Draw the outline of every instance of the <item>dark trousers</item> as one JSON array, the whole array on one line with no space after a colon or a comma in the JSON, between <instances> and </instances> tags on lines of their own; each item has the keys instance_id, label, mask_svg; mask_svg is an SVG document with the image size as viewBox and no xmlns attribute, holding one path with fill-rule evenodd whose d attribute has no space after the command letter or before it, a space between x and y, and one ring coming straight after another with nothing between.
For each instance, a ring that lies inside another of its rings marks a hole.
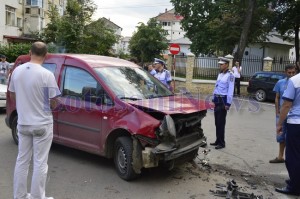
<instances>
[{"instance_id":1,"label":"dark trousers","mask_svg":"<svg viewBox=\"0 0 300 199\"><path fill-rule=\"evenodd\" d=\"M235 85L234 90L234 94L240 95L240 78L235 78Z\"/></svg>"},{"instance_id":2,"label":"dark trousers","mask_svg":"<svg viewBox=\"0 0 300 199\"><path fill-rule=\"evenodd\" d=\"M298 193L300 193L300 124L287 124L286 145L286 166L290 179L288 186L289 189Z\"/></svg>"},{"instance_id":3,"label":"dark trousers","mask_svg":"<svg viewBox=\"0 0 300 199\"><path fill-rule=\"evenodd\" d=\"M215 104L214 113L215 120L216 132L216 139L215 143L216 143L221 146L225 146L225 127L226 121L227 109L226 111L225 107L223 103L221 104Z\"/></svg>"}]
</instances>

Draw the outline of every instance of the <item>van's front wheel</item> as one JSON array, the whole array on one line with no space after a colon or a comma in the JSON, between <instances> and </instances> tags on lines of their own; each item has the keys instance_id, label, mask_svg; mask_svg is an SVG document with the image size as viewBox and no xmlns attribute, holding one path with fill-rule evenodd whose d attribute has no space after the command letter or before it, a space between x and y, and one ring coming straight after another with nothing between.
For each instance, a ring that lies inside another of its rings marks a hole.
<instances>
[{"instance_id":1,"label":"van's front wheel","mask_svg":"<svg viewBox=\"0 0 300 199\"><path fill-rule=\"evenodd\" d=\"M118 137L115 143L114 150L114 161L115 167L119 176L123 179L128 181L134 179L139 176L133 169L133 164L132 166L133 158L132 160L133 146L133 142L131 138L129 137Z\"/></svg>"},{"instance_id":2,"label":"van's front wheel","mask_svg":"<svg viewBox=\"0 0 300 199\"><path fill-rule=\"evenodd\" d=\"M16 117L18 116L14 117L12 124L12 129L11 127L12 132L12 136L15 143L16 144L18 145L19 141L18 135L17 124L18 117Z\"/></svg>"}]
</instances>

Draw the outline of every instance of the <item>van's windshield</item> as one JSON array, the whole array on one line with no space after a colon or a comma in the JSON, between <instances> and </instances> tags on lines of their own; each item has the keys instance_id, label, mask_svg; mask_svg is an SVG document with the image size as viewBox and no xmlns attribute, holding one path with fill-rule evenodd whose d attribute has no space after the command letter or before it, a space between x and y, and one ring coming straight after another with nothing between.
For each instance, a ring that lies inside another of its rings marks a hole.
<instances>
[{"instance_id":1,"label":"van's windshield","mask_svg":"<svg viewBox=\"0 0 300 199\"><path fill-rule=\"evenodd\" d=\"M102 80L104 81L117 96L118 98L123 99L136 100L152 98L170 96L174 94L167 88L157 79L147 72L140 68L124 67L102 67L100 68L94 68L94 69Z\"/></svg>"}]
</instances>

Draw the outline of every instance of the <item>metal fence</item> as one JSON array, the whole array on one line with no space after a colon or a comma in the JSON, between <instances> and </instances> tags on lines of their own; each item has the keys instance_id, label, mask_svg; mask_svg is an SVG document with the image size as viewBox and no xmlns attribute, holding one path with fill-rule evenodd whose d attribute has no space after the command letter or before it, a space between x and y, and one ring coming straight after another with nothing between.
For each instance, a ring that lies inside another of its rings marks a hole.
<instances>
[{"instance_id":1,"label":"metal fence","mask_svg":"<svg viewBox=\"0 0 300 199\"><path fill-rule=\"evenodd\" d=\"M243 80L244 81L248 81L255 72L261 71L263 70L263 66L264 62L263 58L259 56L248 56L243 58L241 63L242 69L241 73Z\"/></svg>"},{"instance_id":2,"label":"metal fence","mask_svg":"<svg viewBox=\"0 0 300 199\"><path fill-rule=\"evenodd\" d=\"M185 56L180 55L176 55L175 58L176 61L175 64L176 77L179 77L186 78L186 71L187 61L187 57ZM171 71L172 75L174 75L174 71L173 68L174 70L173 66ZM174 65L174 59L172 56L172 62Z\"/></svg>"},{"instance_id":3,"label":"metal fence","mask_svg":"<svg viewBox=\"0 0 300 199\"><path fill-rule=\"evenodd\" d=\"M288 64L295 64L295 58L289 57L273 57L272 70L273 71L278 71L283 72L285 70L285 66Z\"/></svg>"},{"instance_id":4,"label":"metal fence","mask_svg":"<svg viewBox=\"0 0 300 199\"><path fill-rule=\"evenodd\" d=\"M193 74L193 79L216 80L220 70L217 57L195 57L194 63ZM241 59L242 72L241 72L243 80L241 81L248 81L254 73L263 70L264 62L264 58L259 56L248 56ZM295 59L288 57L273 57L272 71L283 72L284 68L287 64L295 63ZM185 78L186 76L187 56L176 56L176 77L181 77ZM174 74L172 70L172 75Z\"/></svg>"},{"instance_id":5,"label":"metal fence","mask_svg":"<svg viewBox=\"0 0 300 199\"><path fill-rule=\"evenodd\" d=\"M193 72L193 79L202 79L215 80L217 77L219 73L220 69L218 63L218 58L214 57L195 57L195 60Z\"/></svg>"}]
</instances>

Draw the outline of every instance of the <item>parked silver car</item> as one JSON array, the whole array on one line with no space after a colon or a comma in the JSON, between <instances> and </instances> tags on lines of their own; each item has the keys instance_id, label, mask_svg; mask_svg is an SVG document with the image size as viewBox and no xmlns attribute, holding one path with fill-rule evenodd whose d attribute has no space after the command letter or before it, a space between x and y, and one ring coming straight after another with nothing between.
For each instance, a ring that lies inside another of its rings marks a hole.
<instances>
[{"instance_id":1,"label":"parked silver car","mask_svg":"<svg viewBox=\"0 0 300 199\"><path fill-rule=\"evenodd\" d=\"M6 106L6 97L7 89L7 85L1 84L0 85L0 108L5 108Z\"/></svg>"}]
</instances>

